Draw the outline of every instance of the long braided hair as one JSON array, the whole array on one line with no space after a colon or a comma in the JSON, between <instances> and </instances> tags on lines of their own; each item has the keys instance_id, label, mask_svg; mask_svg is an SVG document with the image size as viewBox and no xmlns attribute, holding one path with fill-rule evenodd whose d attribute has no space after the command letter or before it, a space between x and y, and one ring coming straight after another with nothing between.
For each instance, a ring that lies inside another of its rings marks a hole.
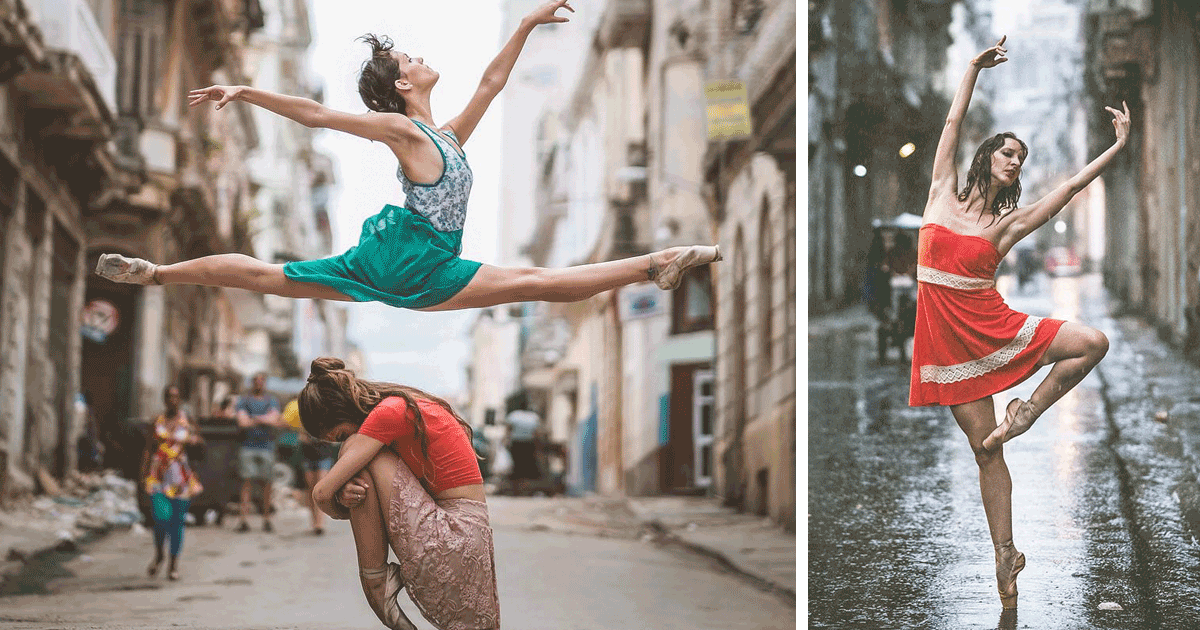
<instances>
[{"instance_id":1,"label":"long braided hair","mask_svg":"<svg viewBox=\"0 0 1200 630\"><path fill-rule=\"evenodd\" d=\"M394 44L387 35L380 37L370 33L358 38L372 47L371 56L361 67L358 85L358 92L365 105L373 111L380 112L406 114L406 104L402 96L396 91L395 82L404 76L397 61L391 54Z\"/></svg>"},{"instance_id":2,"label":"long braided hair","mask_svg":"<svg viewBox=\"0 0 1200 630\"><path fill-rule=\"evenodd\" d=\"M357 378L339 358L322 357L312 360L308 382L297 397L301 424L309 435L321 439L338 425L348 422L359 426L379 403L391 396L401 397L413 414L414 436L419 443L425 460L429 460L429 442L424 417L417 403L419 399L434 402L450 413L466 433L469 443L473 437L473 429L445 400L416 388L385 382L370 381Z\"/></svg>"},{"instance_id":3,"label":"long braided hair","mask_svg":"<svg viewBox=\"0 0 1200 630\"><path fill-rule=\"evenodd\" d=\"M985 140L979 147L972 162L965 187L957 195L958 201L966 201L972 189L977 186L985 201L991 185L991 176L992 154L1004 146L1006 139L1014 139L1020 144L1022 163L1028 155L1028 146L1012 132L1004 132ZM999 190L990 209L993 218L992 223L1001 216L1003 209L1016 208L1021 192L1019 177L1013 184Z\"/></svg>"}]
</instances>

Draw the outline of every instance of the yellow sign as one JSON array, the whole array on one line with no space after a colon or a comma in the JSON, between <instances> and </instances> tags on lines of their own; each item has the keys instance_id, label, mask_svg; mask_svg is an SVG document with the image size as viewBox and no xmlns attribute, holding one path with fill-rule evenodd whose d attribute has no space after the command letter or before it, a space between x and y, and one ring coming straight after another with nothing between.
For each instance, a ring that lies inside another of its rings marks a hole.
<instances>
[{"instance_id":1,"label":"yellow sign","mask_svg":"<svg viewBox=\"0 0 1200 630\"><path fill-rule=\"evenodd\" d=\"M708 136L710 140L729 140L750 137L753 133L747 94L744 83L736 81L709 82L705 89L707 104L706 108Z\"/></svg>"}]
</instances>

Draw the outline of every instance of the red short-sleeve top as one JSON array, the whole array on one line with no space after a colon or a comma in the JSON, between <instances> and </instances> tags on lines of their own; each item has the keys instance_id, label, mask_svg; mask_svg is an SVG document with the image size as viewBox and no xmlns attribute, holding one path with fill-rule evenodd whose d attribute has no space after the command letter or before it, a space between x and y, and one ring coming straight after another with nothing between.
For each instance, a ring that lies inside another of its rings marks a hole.
<instances>
[{"instance_id":1,"label":"red short-sleeve top","mask_svg":"<svg viewBox=\"0 0 1200 630\"><path fill-rule=\"evenodd\" d=\"M414 432L414 417L403 398L394 395L383 400L368 415L357 433L379 440L393 449L434 496L445 490L456 487L484 483L475 452L465 431L452 414L437 403L419 398L415 399L423 417L427 433L429 458L425 458Z\"/></svg>"}]
</instances>

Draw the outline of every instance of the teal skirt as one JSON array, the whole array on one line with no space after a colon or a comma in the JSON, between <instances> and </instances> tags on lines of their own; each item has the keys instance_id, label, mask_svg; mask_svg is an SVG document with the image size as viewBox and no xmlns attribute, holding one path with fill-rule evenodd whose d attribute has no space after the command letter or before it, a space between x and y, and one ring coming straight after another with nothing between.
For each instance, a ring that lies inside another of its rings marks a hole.
<instances>
[{"instance_id":1,"label":"teal skirt","mask_svg":"<svg viewBox=\"0 0 1200 630\"><path fill-rule=\"evenodd\" d=\"M460 258L462 230L443 232L436 230L430 222L413 210L387 204L382 211L364 221L359 243L341 255L317 260L285 263L284 274L292 280L322 284L338 291L357 301L377 301L396 307L414 309L428 308L443 303L465 288L482 264Z\"/></svg>"}]
</instances>

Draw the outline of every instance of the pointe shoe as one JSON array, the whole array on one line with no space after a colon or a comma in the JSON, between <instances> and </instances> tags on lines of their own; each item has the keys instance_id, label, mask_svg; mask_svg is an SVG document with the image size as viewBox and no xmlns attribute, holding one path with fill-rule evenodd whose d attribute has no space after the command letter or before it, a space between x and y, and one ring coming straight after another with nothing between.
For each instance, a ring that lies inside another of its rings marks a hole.
<instances>
[{"instance_id":1,"label":"pointe shoe","mask_svg":"<svg viewBox=\"0 0 1200 630\"><path fill-rule=\"evenodd\" d=\"M409 620L396 601L399 592L404 586L399 566L393 562L378 569L360 569L360 579L369 605L378 618L388 628L394 630L416 630L416 626Z\"/></svg>"},{"instance_id":2,"label":"pointe shoe","mask_svg":"<svg viewBox=\"0 0 1200 630\"><path fill-rule=\"evenodd\" d=\"M144 285L159 284L156 278L157 265L148 261L138 258L129 258L116 254L101 254L96 269L96 274L106 278L114 282Z\"/></svg>"},{"instance_id":3,"label":"pointe shoe","mask_svg":"<svg viewBox=\"0 0 1200 630\"><path fill-rule=\"evenodd\" d=\"M723 257L718 246L690 246L664 267L654 279L658 287L664 290L672 290L678 288L682 280L683 272L693 267L723 260Z\"/></svg>"},{"instance_id":4,"label":"pointe shoe","mask_svg":"<svg viewBox=\"0 0 1200 630\"><path fill-rule=\"evenodd\" d=\"M1025 556L1015 548L1012 544L996 547L996 571L998 590L1003 610L1017 609L1017 601L1018 593L1016 583L1017 574L1025 567Z\"/></svg>"},{"instance_id":5,"label":"pointe shoe","mask_svg":"<svg viewBox=\"0 0 1200 630\"><path fill-rule=\"evenodd\" d=\"M992 451L997 449L1004 443L1022 434L1028 430L1040 415L1030 402L1014 398L1007 404L1005 421L1000 425L984 440L982 445L985 450Z\"/></svg>"}]
</instances>

